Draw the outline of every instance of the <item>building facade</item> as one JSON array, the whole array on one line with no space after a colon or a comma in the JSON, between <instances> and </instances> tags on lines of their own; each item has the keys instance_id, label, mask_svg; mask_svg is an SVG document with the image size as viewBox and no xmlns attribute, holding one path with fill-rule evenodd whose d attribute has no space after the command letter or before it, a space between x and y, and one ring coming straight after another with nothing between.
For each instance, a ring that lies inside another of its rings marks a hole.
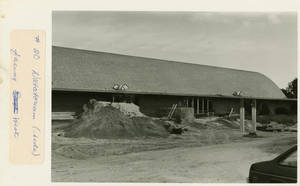
<instances>
[{"instance_id":1,"label":"building facade","mask_svg":"<svg viewBox=\"0 0 300 186\"><path fill-rule=\"evenodd\" d=\"M114 102L131 102L137 104L142 112L147 115L156 117L165 116L175 103L178 107L193 107L195 116L210 115L210 114L219 115L223 115L231 112L240 113L241 103L243 103L246 115L252 112L251 105L255 102L256 114L276 114L280 111L284 111L290 113L295 112L296 100L287 99L278 86L268 78L260 73L233 69L186 63L124 55L67 48L52 46L52 112L80 112L83 105L91 99Z\"/></svg>"}]
</instances>

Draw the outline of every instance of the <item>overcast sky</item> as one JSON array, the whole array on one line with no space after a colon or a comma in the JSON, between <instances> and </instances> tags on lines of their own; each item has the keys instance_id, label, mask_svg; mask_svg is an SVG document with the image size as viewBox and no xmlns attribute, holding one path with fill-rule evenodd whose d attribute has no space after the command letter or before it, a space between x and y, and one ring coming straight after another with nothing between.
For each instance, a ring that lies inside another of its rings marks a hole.
<instances>
[{"instance_id":1,"label":"overcast sky","mask_svg":"<svg viewBox=\"0 0 300 186\"><path fill-rule=\"evenodd\" d=\"M55 11L53 14L53 45L60 46L130 55L163 59L232 68L259 72L264 74L274 81L281 88L286 87L288 82L297 76L297 17L296 13L226 13L204 12L107 12L103 11L95 12L61 12Z\"/></svg>"}]
</instances>

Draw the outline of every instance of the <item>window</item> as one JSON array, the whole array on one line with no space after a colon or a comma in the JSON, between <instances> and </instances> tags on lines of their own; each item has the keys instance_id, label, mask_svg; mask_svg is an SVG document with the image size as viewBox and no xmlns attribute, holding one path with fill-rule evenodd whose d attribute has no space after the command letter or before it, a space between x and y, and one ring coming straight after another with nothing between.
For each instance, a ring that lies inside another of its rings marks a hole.
<instances>
[{"instance_id":1,"label":"window","mask_svg":"<svg viewBox=\"0 0 300 186\"><path fill-rule=\"evenodd\" d=\"M290 166L293 167L297 167L297 151L294 152L280 162L280 165Z\"/></svg>"}]
</instances>

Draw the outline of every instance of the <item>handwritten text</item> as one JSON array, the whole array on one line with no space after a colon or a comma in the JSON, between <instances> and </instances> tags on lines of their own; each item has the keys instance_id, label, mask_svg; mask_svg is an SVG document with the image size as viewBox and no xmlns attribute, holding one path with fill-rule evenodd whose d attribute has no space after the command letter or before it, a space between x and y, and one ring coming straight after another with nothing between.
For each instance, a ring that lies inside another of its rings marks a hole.
<instances>
[{"instance_id":1,"label":"handwritten text","mask_svg":"<svg viewBox=\"0 0 300 186\"><path fill-rule=\"evenodd\" d=\"M34 70L32 70L32 75L33 89L32 87L33 93L33 109L32 107L33 111L32 118L35 119L36 117L37 106L39 97L38 90L39 86L38 85L40 77L39 73Z\"/></svg>"},{"instance_id":2,"label":"handwritten text","mask_svg":"<svg viewBox=\"0 0 300 186\"><path fill-rule=\"evenodd\" d=\"M34 126L31 128L33 129L32 138L33 142L32 140L32 155L35 156L40 156L39 145L38 146L39 142L39 138L40 130L38 127Z\"/></svg>"},{"instance_id":3,"label":"handwritten text","mask_svg":"<svg viewBox=\"0 0 300 186\"><path fill-rule=\"evenodd\" d=\"M13 61L12 59L13 63L13 67L12 80L17 81L17 62L19 61L19 57L21 57L20 54L19 55L16 49L12 49L10 50L12 55L13 55Z\"/></svg>"},{"instance_id":4,"label":"handwritten text","mask_svg":"<svg viewBox=\"0 0 300 186\"><path fill-rule=\"evenodd\" d=\"M18 137L19 136L19 132L18 127L19 123L18 125L19 118L15 117L13 118L14 128L13 126L14 133L14 137Z\"/></svg>"},{"instance_id":5,"label":"handwritten text","mask_svg":"<svg viewBox=\"0 0 300 186\"><path fill-rule=\"evenodd\" d=\"M18 104L20 93L19 91L14 90L13 93L13 110L14 114L18 114Z\"/></svg>"}]
</instances>

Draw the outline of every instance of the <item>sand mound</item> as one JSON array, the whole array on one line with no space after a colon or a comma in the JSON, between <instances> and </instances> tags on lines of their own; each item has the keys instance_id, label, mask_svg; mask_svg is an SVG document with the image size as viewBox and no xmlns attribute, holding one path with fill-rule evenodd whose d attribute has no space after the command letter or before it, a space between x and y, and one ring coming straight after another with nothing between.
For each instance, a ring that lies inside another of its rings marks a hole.
<instances>
[{"instance_id":1,"label":"sand mound","mask_svg":"<svg viewBox=\"0 0 300 186\"><path fill-rule=\"evenodd\" d=\"M142 113L141 113L138 106L134 104L130 103L113 103L110 105L118 109L124 114L127 116L132 117L136 116L141 117L146 116Z\"/></svg>"},{"instance_id":2,"label":"sand mound","mask_svg":"<svg viewBox=\"0 0 300 186\"><path fill-rule=\"evenodd\" d=\"M84 105L84 110L92 109L96 109L96 110L101 107L111 106L119 110L125 115L131 117L138 116L136 117L141 117L145 116L144 114L140 112L140 110L138 106L132 103L114 103L101 101L97 101L93 99L92 98L88 104Z\"/></svg>"},{"instance_id":3,"label":"sand mound","mask_svg":"<svg viewBox=\"0 0 300 186\"><path fill-rule=\"evenodd\" d=\"M240 127L240 126L239 122L238 122L234 120L229 120L224 118L220 118L216 121L219 123L225 126L226 127L235 129L239 129Z\"/></svg>"},{"instance_id":4,"label":"sand mound","mask_svg":"<svg viewBox=\"0 0 300 186\"><path fill-rule=\"evenodd\" d=\"M126 105L126 103L119 104L121 107L116 107L111 105L106 102L100 102L92 101L86 106L85 111L81 114L80 118L75 120L69 128L65 129L64 136L67 137L77 137L100 138L125 138L148 137L167 137L169 134L164 125L165 122L142 116L132 116L134 115L138 115L139 109L136 105L130 104ZM125 109L129 107L129 112Z\"/></svg>"}]
</instances>

